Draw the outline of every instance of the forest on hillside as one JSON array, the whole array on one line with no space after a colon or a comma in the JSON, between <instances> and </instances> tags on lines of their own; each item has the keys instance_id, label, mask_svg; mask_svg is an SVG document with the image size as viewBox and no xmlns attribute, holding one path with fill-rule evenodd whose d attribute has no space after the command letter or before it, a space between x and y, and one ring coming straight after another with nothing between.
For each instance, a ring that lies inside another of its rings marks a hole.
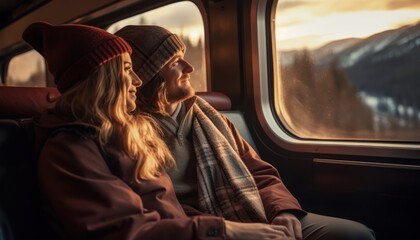
<instances>
[{"instance_id":1,"label":"forest on hillside","mask_svg":"<svg viewBox=\"0 0 420 240\"><path fill-rule=\"evenodd\" d=\"M278 52L282 92L278 100L283 105L282 114L290 128L296 135L305 138L390 140L405 141L420 141L420 129L420 22L384 31L364 38L352 38L340 39L329 42L317 48L309 50L305 48Z\"/></svg>"}]
</instances>

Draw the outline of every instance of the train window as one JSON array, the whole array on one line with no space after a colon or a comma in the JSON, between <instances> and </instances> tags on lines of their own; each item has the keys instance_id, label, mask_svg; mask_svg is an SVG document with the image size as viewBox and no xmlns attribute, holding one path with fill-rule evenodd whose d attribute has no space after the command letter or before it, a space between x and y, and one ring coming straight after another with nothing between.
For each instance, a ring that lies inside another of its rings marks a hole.
<instances>
[{"instance_id":1,"label":"train window","mask_svg":"<svg viewBox=\"0 0 420 240\"><path fill-rule=\"evenodd\" d=\"M35 86L39 87L46 86L46 78L45 63L42 56L34 50L32 50L27 52L14 56L9 63L8 68L6 80L5 84L9 86Z\"/></svg>"},{"instance_id":2,"label":"train window","mask_svg":"<svg viewBox=\"0 0 420 240\"><path fill-rule=\"evenodd\" d=\"M375 1L357 0L340 2L328 0L316 0L300 1L278 0L275 11L275 36L273 41L275 52L275 91L274 96L277 114L289 131L299 138L309 139L397 141L420 141L420 70L419 66L420 42L420 6L418 1Z\"/></svg>"},{"instance_id":3,"label":"train window","mask_svg":"<svg viewBox=\"0 0 420 240\"><path fill-rule=\"evenodd\" d=\"M193 65L195 70L191 75L191 84L196 91L207 91L206 70L204 46L204 24L199 10L194 3L188 1L184 1L171 4L145 12L117 22L111 25L108 29L109 32L114 33L126 25L159 25L178 35L188 47L184 58Z\"/></svg>"}]
</instances>

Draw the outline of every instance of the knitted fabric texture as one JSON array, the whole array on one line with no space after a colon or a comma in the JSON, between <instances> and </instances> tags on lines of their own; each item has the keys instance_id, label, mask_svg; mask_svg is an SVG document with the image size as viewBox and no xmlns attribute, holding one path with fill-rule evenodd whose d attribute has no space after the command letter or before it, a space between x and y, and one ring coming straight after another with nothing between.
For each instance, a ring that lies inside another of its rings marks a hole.
<instances>
[{"instance_id":1,"label":"knitted fabric texture","mask_svg":"<svg viewBox=\"0 0 420 240\"><path fill-rule=\"evenodd\" d=\"M256 184L251 174L239 156L238 149L236 143L229 127L217 111L201 98L197 96L196 103L193 107L195 117L193 120L193 144L197 159L197 169L199 205L201 211L223 217L229 220L243 222L255 222L268 223L265 212Z\"/></svg>"},{"instance_id":2,"label":"knitted fabric texture","mask_svg":"<svg viewBox=\"0 0 420 240\"><path fill-rule=\"evenodd\" d=\"M140 78L143 82L143 86L152 79L179 51L186 52L186 46L176 34L173 34L164 28L158 26L148 25L129 25L119 30L115 34L123 38L132 46L133 50L132 58L134 71Z\"/></svg>"},{"instance_id":3,"label":"knitted fabric texture","mask_svg":"<svg viewBox=\"0 0 420 240\"><path fill-rule=\"evenodd\" d=\"M131 54L132 50L129 44L120 38L99 28L78 24L65 24L54 26L45 22L38 22L30 25L23 33L22 38L45 58L48 64L48 67L53 76L58 89L62 93L66 91L78 83L85 80L91 74L101 65L117 57L126 52Z\"/></svg>"}]
</instances>

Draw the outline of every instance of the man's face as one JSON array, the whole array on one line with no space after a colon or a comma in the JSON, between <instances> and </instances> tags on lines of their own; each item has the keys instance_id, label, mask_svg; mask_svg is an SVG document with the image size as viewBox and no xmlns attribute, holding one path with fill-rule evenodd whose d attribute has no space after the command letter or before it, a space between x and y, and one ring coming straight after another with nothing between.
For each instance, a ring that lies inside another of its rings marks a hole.
<instances>
[{"instance_id":1,"label":"man's face","mask_svg":"<svg viewBox=\"0 0 420 240\"><path fill-rule=\"evenodd\" d=\"M183 101L193 96L196 92L190 84L190 75L194 70L193 66L184 59L184 53L180 50L162 69L159 74L165 79L167 90L167 98L170 103L175 103Z\"/></svg>"}]
</instances>

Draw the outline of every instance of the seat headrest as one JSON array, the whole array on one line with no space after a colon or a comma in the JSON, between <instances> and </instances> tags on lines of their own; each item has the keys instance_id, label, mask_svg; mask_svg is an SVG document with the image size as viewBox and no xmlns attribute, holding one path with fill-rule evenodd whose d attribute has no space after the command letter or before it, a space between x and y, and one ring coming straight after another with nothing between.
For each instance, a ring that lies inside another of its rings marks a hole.
<instances>
[{"instance_id":1,"label":"seat headrest","mask_svg":"<svg viewBox=\"0 0 420 240\"><path fill-rule=\"evenodd\" d=\"M226 110L231 110L231 102L230 98L226 95L220 92L197 92L196 95L199 96L205 100L217 110L221 111Z\"/></svg>"},{"instance_id":2,"label":"seat headrest","mask_svg":"<svg viewBox=\"0 0 420 240\"><path fill-rule=\"evenodd\" d=\"M30 118L43 112L54 105L50 100L56 98L60 95L56 88L48 87L18 87L0 86L0 119L11 119L26 118Z\"/></svg>"},{"instance_id":3,"label":"seat headrest","mask_svg":"<svg viewBox=\"0 0 420 240\"><path fill-rule=\"evenodd\" d=\"M41 113L54 106L54 104L51 100L60 96L60 95L57 89L52 87L18 87L0 86L0 119L15 119L30 118ZM226 95L219 92L197 92L197 95L201 97L218 110L231 110L231 99Z\"/></svg>"}]
</instances>

